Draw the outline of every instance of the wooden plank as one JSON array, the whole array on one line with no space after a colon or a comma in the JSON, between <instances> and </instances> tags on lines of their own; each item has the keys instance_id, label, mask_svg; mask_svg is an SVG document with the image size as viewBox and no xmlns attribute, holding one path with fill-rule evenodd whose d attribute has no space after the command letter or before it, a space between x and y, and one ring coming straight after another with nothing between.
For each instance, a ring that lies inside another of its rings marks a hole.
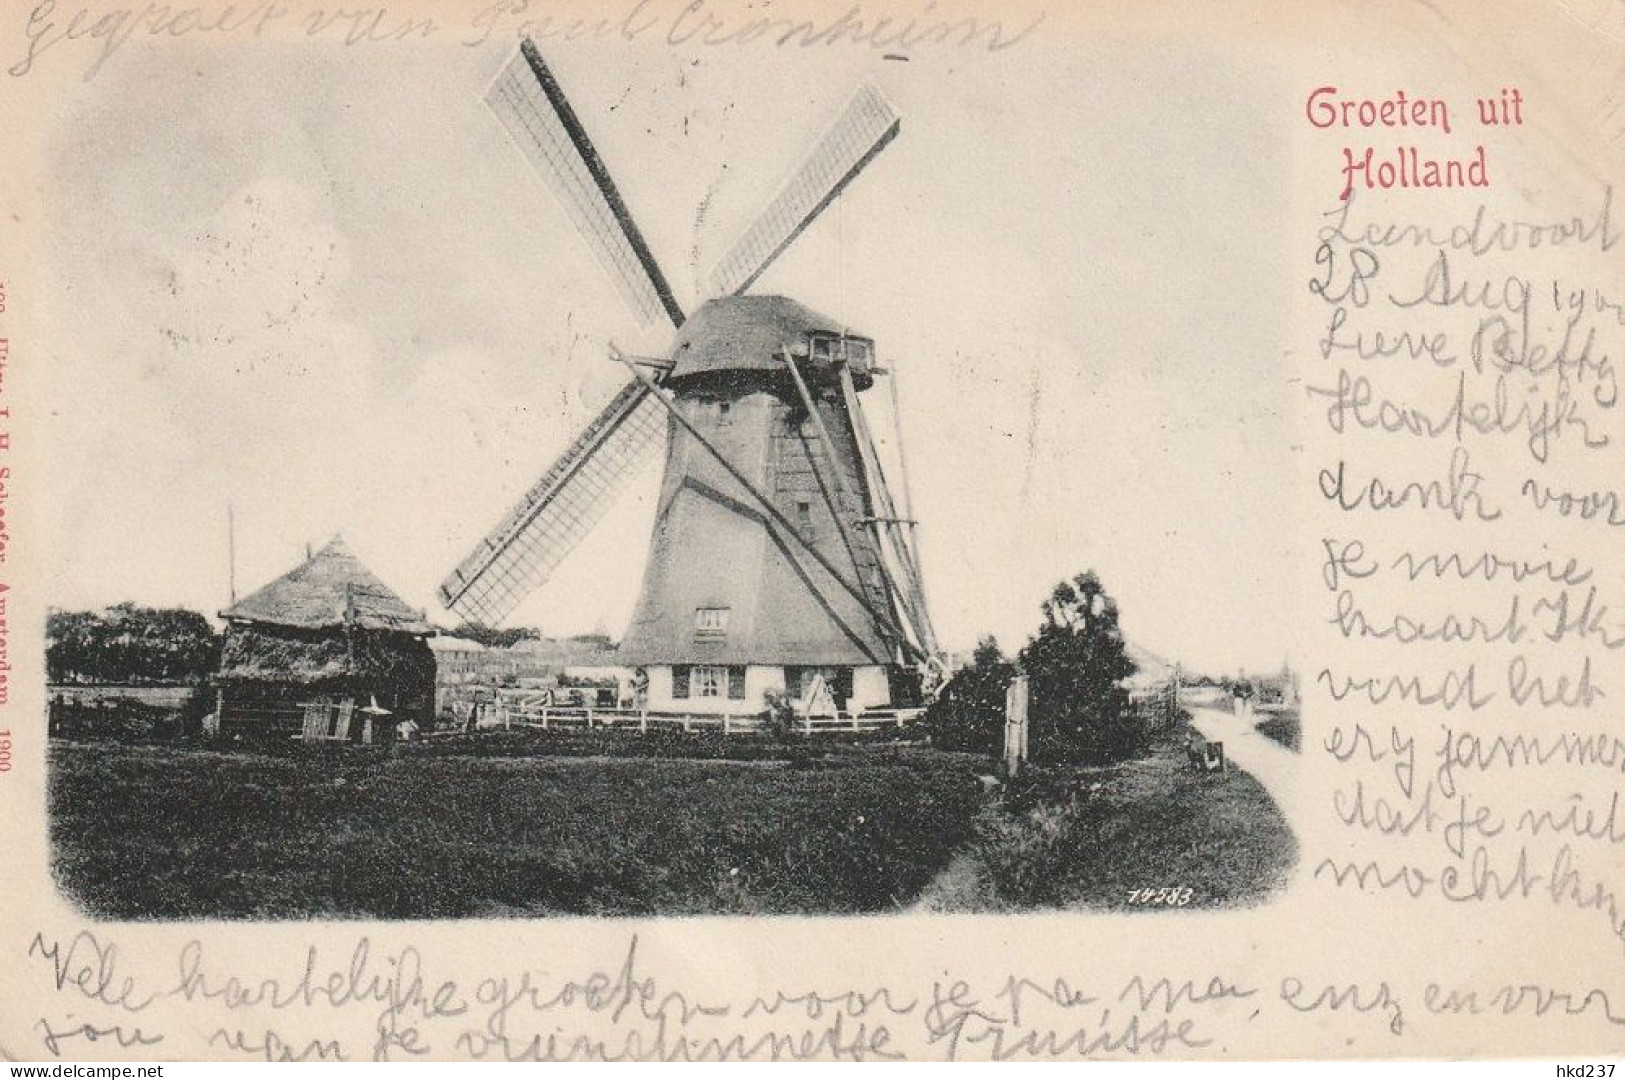
<instances>
[{"instance_id":1,"label":"wooden plank","mask_svg":"<svg viewBox=\"0 0 1625 1080\"><path fill-rule=\"evenodd\" d=\"M337 707L333 721L333 725L328 737L336 741L348 741L355 709L355 705L353 701L346 700Z\"/></svg>"},{"instance_id":2,"label":"wooden plank","mask_svg":"<svg viewBox=\"0 0 1625 1080\"><path fill-rule=\"evenodd\" d=\"M318 741L326 738L327 734L328 715L330 706L322 703L312 703L304 706L301 737L306 741Z\"/></svg>"}]
</instances>

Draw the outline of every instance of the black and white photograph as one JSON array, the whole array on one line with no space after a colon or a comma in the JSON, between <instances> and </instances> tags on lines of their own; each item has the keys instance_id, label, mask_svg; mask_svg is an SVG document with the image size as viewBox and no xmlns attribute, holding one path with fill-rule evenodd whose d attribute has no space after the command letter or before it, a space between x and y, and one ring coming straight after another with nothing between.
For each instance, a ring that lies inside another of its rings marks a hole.
<instances>
[{"instance_id":1,"label":"black and white photograph","mask_svg":"<svg viewBox=\"0 0 1625 1080\"><path fill-rule=\"evenodd\" d=\"M705 50L597 50L544 35L398 56L320 49L290 74L274 47L211 52L183 86L112 65L85 89L81 122L52 149L76 189L58 204L78 271L63 295L83 333L52 376L54 440L68 456L48 638L53 846L59 884L89 915L134 919L425 918L1206 908L1263 903L1293 870L1296 841L1279 805L1296 774L1298 692L1278 565L1294 555L1282 515L1253 491L1290 465L1287 373L1265 293L1238 310L1191 250L1281 242L1266 202L1244 217L1218 213L1233 139L1269 146L1242 109L1226 131L1170 102L1153 118L1100 101L1064 133L1008 125L1038 103L1000 74L1026 29L999 20L937 57L785 55L785 70L741 73ZM1184 97L1258 94L1257 73L1104 48L1058 61L1043 85L1088 97L1176 79ZM987 72L941 99L920 69L984 55ZM92 422L113 401L152 427ZM1175 175L1153 162L1177 145L1189 168Z\"/></svg>"}]
</instances>

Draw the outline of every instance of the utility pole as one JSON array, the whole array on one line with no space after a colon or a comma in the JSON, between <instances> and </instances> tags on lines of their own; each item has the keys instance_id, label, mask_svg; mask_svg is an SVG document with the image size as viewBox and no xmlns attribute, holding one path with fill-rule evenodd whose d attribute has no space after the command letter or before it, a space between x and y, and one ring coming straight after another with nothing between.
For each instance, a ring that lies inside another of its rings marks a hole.
<instances>
[{"instance_id":1,"label":"utility pole","mask_svg":"<svg viewBox=\"0 0 1625 1080\"><path fill-rule=\"evenodd\" d=\"M236 602L237 596L235 586L235 545L234 508L232 503L228 501L227 509L228 539L228 587L229 603L233 606Z\"/></svg>"}]
</instances>

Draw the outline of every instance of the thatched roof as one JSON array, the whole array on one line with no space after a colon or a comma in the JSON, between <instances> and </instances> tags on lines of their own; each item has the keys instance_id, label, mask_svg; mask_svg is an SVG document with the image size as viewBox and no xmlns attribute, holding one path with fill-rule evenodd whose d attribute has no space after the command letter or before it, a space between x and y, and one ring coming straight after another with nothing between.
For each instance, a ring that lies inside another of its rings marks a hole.
<instances>
[{"instance_id":1,"label":"thatched roof","mask_svg":"<svg viewBox=\"0 0 1625 1080\"><path fill-rule=\"evenodd\" d=\"M421 613L411 608L366 568L338 536L298 567L221 612L222 619L302 629L321 629L350 625L369 629L428 635L434 632Z\"/></svg>"}]
</instances>

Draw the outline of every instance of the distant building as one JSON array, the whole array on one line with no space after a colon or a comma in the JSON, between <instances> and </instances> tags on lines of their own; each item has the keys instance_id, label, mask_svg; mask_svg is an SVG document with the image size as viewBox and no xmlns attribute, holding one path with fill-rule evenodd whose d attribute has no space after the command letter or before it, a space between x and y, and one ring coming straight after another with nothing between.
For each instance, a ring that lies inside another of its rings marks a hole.
<instances>
[{"instance_id":1,"label":"distant building","mask_svg":"<svg viewBox=\"0 0 1625 1080\"><path fill-rule=\"evenodd\" d=\"M514 656L520 683L535 685L558 685L562 681L614 682L623 691L630 683L634 669L622 662L618 647L606 634L585 634L563 639L528 639L516 643L509 652Z\"/></svg>"},{"instance_id":2,"label":"distant building","mask_svg":"<svg viewBox=\"0 0 1625 1080\"><path fill-rule=\"evenodd\" d=\"M517 684L520 666L518 658L507 649L493 648L471 639L442 634L430 640L435 662L435 712L437 716L452 710L452 703L469 699L471 691L477 687L494 687Z\"/></svg>"},{"instance_id":3,"label":"distant building","mask_svg":"<svg viewBox=\"0 0 1625 1080\"><path fill-rule=\"evenodd\" d=\"M1257 687L1260 704L1277 705L1285 709L1295 709L1299 707L1300 689L1298 674L1291 667L1289 662L1283 662L1281 669L1276 674L1253 677Z\"/></svg>"},{"instance_id":4,"label":"distant building","mask_svg":"<svg viewBox=\"0 0 1625 1080\"><path fill-rule=\"evenodd\" d=\"M490 647L472 639L443 635L430 640L430 647L436 658L436 685L451 685L477 683L488 685L514 681L520 676L521 659L510 650Z\"/></svg>"},{"instance_id":5,"label":"distant building","mask_svg":"<svg viewBox=\"0 0 1625 1080\"><path fill-rule=\"evenodd\" d=\"M1178 665L1132 643L1126 643L1126 654L1135 667L1135 673L1123 681L1122 685L1128 690L1131 700L1141 700L1154 696L1167 688L1179 671Z\"/></svg>"},{"instance_id":6,"label":"distant building","mask_svg":"<svg viewBox=\"0 0 1625 1080\"><path fill-rule=\"evenodd\" d=\"M563 639L524 639L507 648L487 646L471 639L446 635L431 640L436 666L435 714L461 716L471 702L490 700L490 691L504 687L534 690L584 685L607 687L614 701L630 699L633 670L620 663L618 649L607 635L590 634Z\"/></svg>"}]
</instances>

